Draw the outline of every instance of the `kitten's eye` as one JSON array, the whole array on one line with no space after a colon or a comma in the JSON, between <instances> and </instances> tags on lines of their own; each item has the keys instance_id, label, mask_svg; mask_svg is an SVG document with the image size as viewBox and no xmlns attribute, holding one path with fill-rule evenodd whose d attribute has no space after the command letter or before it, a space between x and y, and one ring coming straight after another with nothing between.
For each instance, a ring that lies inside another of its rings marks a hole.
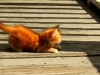
<instances>
[{"instance_id":1,"label":"kitten's eye","mask_svg":"<svg viewBox=\"0 0 100 75\"><path fill-rule=\"evenodd\" d=\"M60 36L58 36L58 39L60 39Z\"/></svg>"},{"instance_id":2,"label":"kitten's eye","mask_svg":"<svg viewBox=\"0 0 100 75\"><path fill-rule=\"evenodd\" d=\"M58 38L59 40L59 37Z\"/></svg>"}]
</instances>

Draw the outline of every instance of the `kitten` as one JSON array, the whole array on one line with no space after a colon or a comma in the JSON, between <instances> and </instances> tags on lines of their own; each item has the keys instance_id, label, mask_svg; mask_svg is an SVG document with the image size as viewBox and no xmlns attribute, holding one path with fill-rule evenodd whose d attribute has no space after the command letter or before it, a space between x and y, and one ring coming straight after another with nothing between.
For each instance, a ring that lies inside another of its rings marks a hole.
<instances>
[{"instance_id":1,"label":"kitten","mask_svg":"<svg viewBox=\"0 0 100 75\"><path fill-rule=\"evenodd\" d=\"M42 31L40 34L35 32L24 26L19 24L14 26L11 26L3 24L0 22L0 29L4 31L9 33L10 34L9 39L9 43L11 47L14 51L21 52L24 50L36 52L47 52L58 53L61 48L60 44L61 40L61 35L60 30L58 30L59 25L56 26Z\"/></svg>"}]
</instances>

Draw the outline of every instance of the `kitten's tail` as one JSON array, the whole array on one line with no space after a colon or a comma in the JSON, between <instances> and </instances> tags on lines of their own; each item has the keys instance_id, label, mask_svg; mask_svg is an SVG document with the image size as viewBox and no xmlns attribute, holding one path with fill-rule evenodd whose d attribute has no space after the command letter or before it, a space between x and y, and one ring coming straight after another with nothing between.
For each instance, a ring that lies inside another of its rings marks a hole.
<instances>
[{"instance_id":1,"label":"kitten's tail","mask_svg":"<svg viewBox=\"0 0 100 75\"><path fill-rule=\"evenodd\" d=\"M14 28L13 26L9 26L4 24L1 22L0 23L0 29L6 32L10 33Z\"/></svg>"}]
</instances>

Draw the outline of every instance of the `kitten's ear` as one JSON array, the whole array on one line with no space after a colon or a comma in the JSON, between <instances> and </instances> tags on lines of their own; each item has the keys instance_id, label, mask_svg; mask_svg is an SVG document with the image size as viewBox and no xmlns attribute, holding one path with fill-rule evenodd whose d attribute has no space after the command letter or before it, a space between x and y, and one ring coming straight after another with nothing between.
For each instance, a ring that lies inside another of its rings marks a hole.
<instances>
[{"instance_id":1,"label":"kitten's ear","mask_svg":"<svg viewBox=\"0 0 100 75\"><path fill-rule=\"evenodd\" d=\"M58 31L59 25L55 26L55 28L53 32L52 36L56 35Z\"/></svg>"},{"instance_id":2,"label":"kitten's ear","mask_svg":"<svg viewBox=\"0 0 100 75\"><path fill-rule=\"evenodd\" d=\"M52 36L53 36L57 34L57 30L56 28L53 32Z\"/></svg>"},{"instance_id":3,"label":"kitten's ear","mask_svg":"<svg viewBox=\"0 0 100 75\"><path fill-rule=\"evenodd\" d=\"M52 28L54 29L49 32L49 36L53 36L57 34L59 25L56 26Z\"/></svg>"},{"instance_id":4,"label":"kitten's ear","mask_svg":"<svg viewBox=\"0 0 100 75\"><path fill-rule=\"evenodd\" d=\"M58 30L59 26L59 25L58 25L53 28L57 28Z\"/></svg>"},{"instance_id":5,"label":"kitten's ear","mask_svg":"<svg viewBox=\"0 0 100 75\"><path fill-rule=\"evenodd\" d=\"M49 35L49 37L55 36L57 33L57 28L53 29L53 31L50 31L48 35Z\"/></svg>"}]
</instances>

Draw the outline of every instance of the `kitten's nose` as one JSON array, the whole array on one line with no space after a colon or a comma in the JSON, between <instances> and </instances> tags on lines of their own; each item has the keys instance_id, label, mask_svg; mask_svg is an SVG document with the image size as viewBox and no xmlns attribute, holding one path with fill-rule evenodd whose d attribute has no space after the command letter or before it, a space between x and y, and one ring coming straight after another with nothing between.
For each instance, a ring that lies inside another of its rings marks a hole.
<instances>
[{"instance_id":1,"label":"kitten's nose","mask_svg":"<svg viewBox=\"0 0 100 75\"><path fill-rule=\"evenodd\" d=\"M62 49L60 43L55 43L54 46L54 48L58 49L60 51Z\"/></svg>"}]
</instances>

